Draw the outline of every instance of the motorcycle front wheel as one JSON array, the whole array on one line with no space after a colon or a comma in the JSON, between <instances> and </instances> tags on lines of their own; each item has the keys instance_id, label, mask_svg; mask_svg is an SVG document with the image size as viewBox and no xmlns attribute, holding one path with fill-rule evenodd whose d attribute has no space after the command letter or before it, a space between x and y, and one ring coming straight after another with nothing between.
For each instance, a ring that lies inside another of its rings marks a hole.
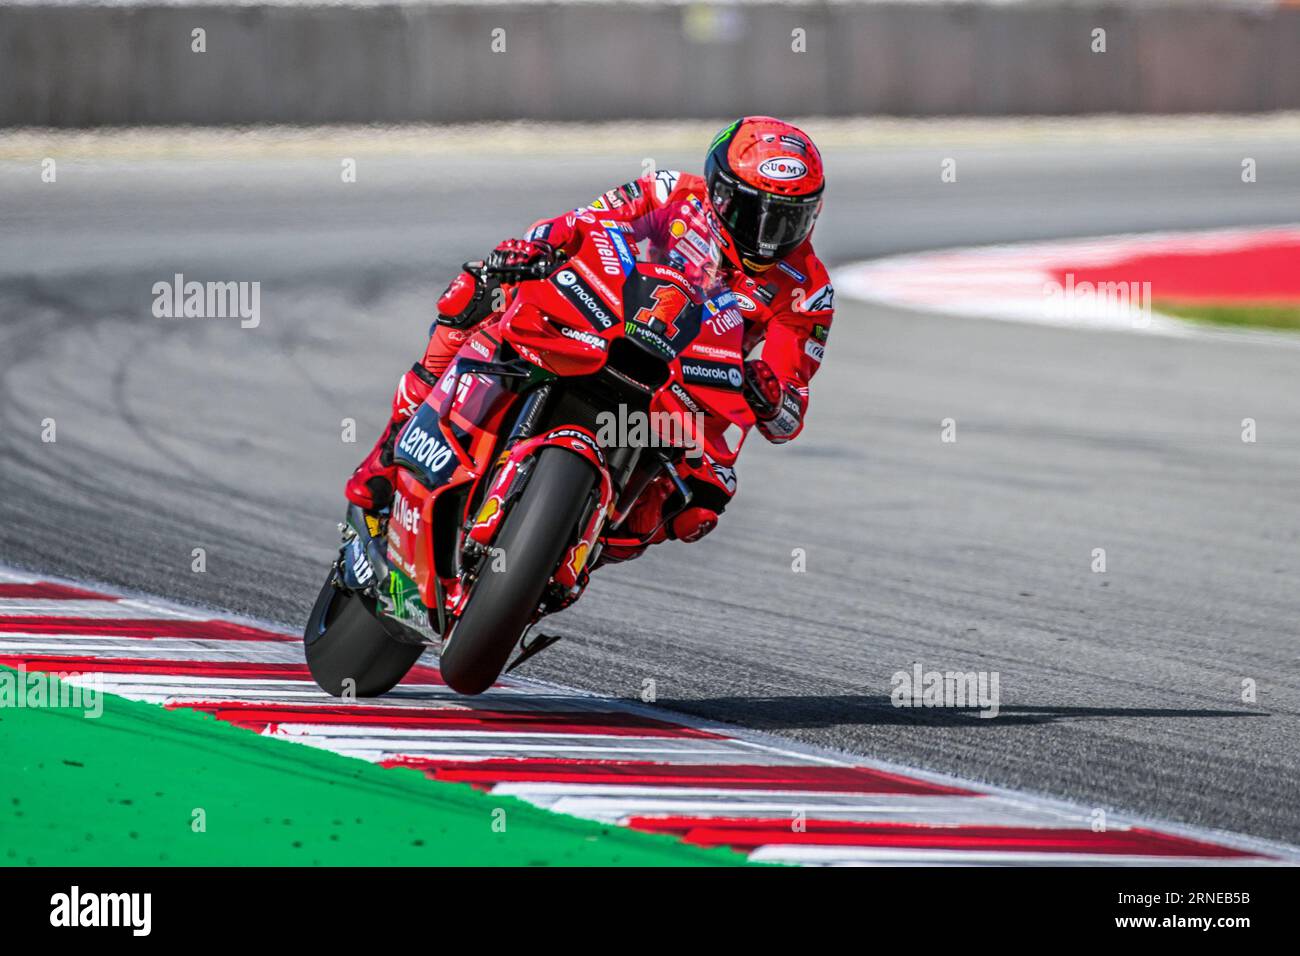
<instances>
[{"instance_id":1,"label":"motorcycle front wheel","mask_svg":"<svg viewBox=\"0 0 1300 956\"><path fill-rule=\"evenodd\" d=\"M505 517L493 546L504 557L504 567L494 571L490 559L477 580L463 612L453 627L440 657L441 675L448 685L459 693L471 695L486 691L498 678L516 644L532 620L547 585L573 538L598 476L592 466L577 455L561 448L549 447L540 451L521 497Z\"/></svg>"}]
</instances>

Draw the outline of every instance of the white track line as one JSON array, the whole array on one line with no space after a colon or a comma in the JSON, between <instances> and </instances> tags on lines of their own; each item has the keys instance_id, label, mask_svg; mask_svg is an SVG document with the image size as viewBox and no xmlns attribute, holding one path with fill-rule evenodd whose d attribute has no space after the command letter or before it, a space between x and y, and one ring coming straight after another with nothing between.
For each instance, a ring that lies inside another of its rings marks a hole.
<instances>
[{"instance_id":1,"label":"white track line","mask_svg":"<svg viewBox=\"0 0 1300 956\"><path fill-rule=\"evenodd\" d=\"M1205 860L1198 858L1182 858L1159 856L1129 856L1114 854L1044 853L1005 851L923 850L771 844L751 852L749 859L756 862L773 862L809 865L890 865L1093 866L1156 867L1205 865ZM1253 861L1227 858L1211 861L1213 866L1245 866L1260 865Z\"/></svg>"},{"instance_id":2,"label":"white track line","mask_svg":"<svg viewBox=\"0 0 1300 956\"><path fill-rule=\"evenodd\" d=\"M1300 348L1300 336L1262 330L1217 328L1128 307L1121 302L1080 295L1048 295L1045 289L1057 283L1061 270L1093 268L1139 255L1232 252L1263 241L1300 242L1300 224L1282 226L1126 234L1081 239L1003 244L949 249L886 257L850 264L835 270L834 285L838 294L860 301L955 316L1099 330L1124 331L1188 338L1242 341Z\"/></svg>"},{"instance_id":3,"label":"white track line","mask_svg":"<svg viewBox=\"0 0 1300 956\"><path fill-rule=\"evenodd\" d=\"M465 700L440 685L404 685L383 699L362 704L391 709L396 717L409 708L441 708L471 717L476 710L512 710L520 713L577 712L594 719L639 717L717 735L711 737L624 733L390 727L310 722L297 713L267 729L270 736L373 761L419 759L473 769L481 761L523 757L669 763L687 775L694 769L756 764L771 768L835 770L892 775L924 785L961 789L970 795L787 790L772 787L596 782L495 782L491 791L519 797L545 808L614 824L638 817L784 819L795 813L823 819L931 826L958 825L1086 829L1092 811L1066 802L974 784L942 775L834 752L528 679L511 679L481 697ZM34 635L0 630L0 654L11 656L96 656L200 662L302 663L297 643L271 640ZM165 704L229 704L347 706L300 678L234 677L84 672L68 678L73 683L99 682L106 691L133 699ZM1035 853L808 845L758 847L751 859L820 864L964 863L1029 865L1042 863L1145 864L1224 864L1213 857L1126 857L1113 854ZM266 623L212 615L149 598L131 598L116 602L41 600L42 613L50 616L113 619L127 605L134 617L197 621L214 619L283 634L282 629ZM1109 814L1109 832L1139 827L1300 863L1300 848L1238 835L1143 821L1120 814ZM0 570L0 582L82 584ZM34 604L30 598L0 599L0 616Z\"/></svg>"}]
</instances>

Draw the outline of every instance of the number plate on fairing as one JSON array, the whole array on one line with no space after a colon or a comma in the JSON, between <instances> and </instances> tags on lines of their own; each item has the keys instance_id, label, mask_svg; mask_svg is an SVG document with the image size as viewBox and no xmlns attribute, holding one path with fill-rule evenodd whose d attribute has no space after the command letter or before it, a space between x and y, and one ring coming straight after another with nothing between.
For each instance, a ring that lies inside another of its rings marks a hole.
<instances>
[{"instance_id":1,"label":"number plate on fairing","mask_svg":"<svg viewBox=\"0 0 1300 956\"><path fill-rule=\"evenodd\" d=\"M625 318L624 335L668 359L675 358L699 334L703 308L693 302L685 287L675 281L656 277L653 273L638 271L629 275L623 289Z\"/></svg>"}]
</instances>

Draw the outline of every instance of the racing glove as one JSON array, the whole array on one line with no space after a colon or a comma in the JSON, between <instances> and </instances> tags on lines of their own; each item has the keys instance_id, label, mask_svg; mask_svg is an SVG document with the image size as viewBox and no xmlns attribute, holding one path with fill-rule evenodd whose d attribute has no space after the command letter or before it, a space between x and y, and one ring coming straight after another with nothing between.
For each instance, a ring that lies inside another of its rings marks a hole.
<instances>
[{"instance_id":1,"label":"racing glove","mask_svg":"<svg viewBox=\"0 0 1300 956\"><path fill-rule=\"evenodd\" d=\"M548 242L537 239L506 239L497 245L488 258L487 264L490 269L516 269L523 270L531 267L540 270L555 259L556 249Z\"/></svg>"},{"instance_id":2,"label":"racing glove","mask_svg":"<svg viewBox=\"0 0 1300 956\"><path fill-rule=\"evenodd\" d=\"M436 323L462 330L473 328L482 322L502 304L497 293L503 277L499 275L489 275L482 278L471 271L462 271L452 281L439 298L437 306L438 318ZM525 274L531 269L536 269L538 274L545 273L547 266L555 261L556 249L547 242L529 239L506 239L497 245L484 264L490 269L517 271Z\"/></svg>"},{"instance_id":3,"label":"racing glove","mask_svg":"<svg viewBox=\"0 0 1300 956\"><path fill-rule=\"evenodd\" d=\"M759 358L745 363L744 368L744 395L755 415L760 421L769 421L778 415L782 394L782 389L780 381L768 363Z\"/></svg>"},{"instance_id":4,"label":"racing glove","mask_svg":"<svg viewBox=\"0 0 1300 956\"><path fill-rule=\"evenodd\" d=\"M788 383L783 384L767 362L759 358L745 363L743 394L758 420L758 430L772 443L779 444L790 440L801 430L805 405L798 391Z\"/></svg>"},{"instance_id":5,"label":"racing glove","mask_svg":"<svg viewBox=\"0 0 1300 956\"><path fill-rule=\"evenodd\" d=\"M494 293L501 283L495 278L484 280L467 271L462 271L456 275L438 300L436 325L448 326L453 329L466 330L475 327L494 311Z\"/></svg>"}]
</instances>

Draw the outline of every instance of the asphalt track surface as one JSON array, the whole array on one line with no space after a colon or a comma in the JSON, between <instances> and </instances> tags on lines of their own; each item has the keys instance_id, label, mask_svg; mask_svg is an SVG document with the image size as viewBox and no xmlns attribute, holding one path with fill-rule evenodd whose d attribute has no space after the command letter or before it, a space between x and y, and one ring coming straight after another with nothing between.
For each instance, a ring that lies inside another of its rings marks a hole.
<instances>
[{"instance_id":1,"label":"asphalt track surface","mask_svg":"<svg viewBox=\"0 0 1300 956\"><path fill-rule=\"evenodd\" d=\"M543 628L567 638L523 669L529 676L636 699L651 681L660 706L827 746L1148 816L1300 842L1300 671L1297 644L1300 616L1300 349L1231 341L1184 340L944 318L841 302L805 435L780 449L755 439L742 458L741 490L719 529L698 545L667 544L634 564L600 571L584 599ZM340 184L338 155L200 160L64 158L56 185L40 184L35 162L0 162L0 562L295 624L303 619L334 551L342 482L383 421L394 381L422 346L433 299L456 264L527 224L637 174L645 147L605 142L593 155L365 157L357 184ZM1291 221L1300 205L1300 139L1248 141L829 149L832 192L817 244L831 265L893 252L979 242L1155 229ZM196 279L260 280L262 324L153 318L151 287L179 272ZM917 662L927 669L999 672L1001 715L891 707L891 675ZM958 182L939 183L939 159L958 158ZM1240 182L1241 157L1258 160L1259 182ZM358 420L358 444L340 441L343 418ZM958 441L940 442L940 420L956 419ZM1240 441L1244 417L1258 420L1258 442ZM1106 548L1107 573L1091 572L1093 548ZM43 419L56 421L57 442L41 442ZM794 548L806 552L807 573L791 572ZM193 548L206 549L206 572L192 571ZM690 164L691 155L662 154L658 165ZM1242 702L1242 679L1256 682L1257 700Z\"/></svg>"}]
</instances>

